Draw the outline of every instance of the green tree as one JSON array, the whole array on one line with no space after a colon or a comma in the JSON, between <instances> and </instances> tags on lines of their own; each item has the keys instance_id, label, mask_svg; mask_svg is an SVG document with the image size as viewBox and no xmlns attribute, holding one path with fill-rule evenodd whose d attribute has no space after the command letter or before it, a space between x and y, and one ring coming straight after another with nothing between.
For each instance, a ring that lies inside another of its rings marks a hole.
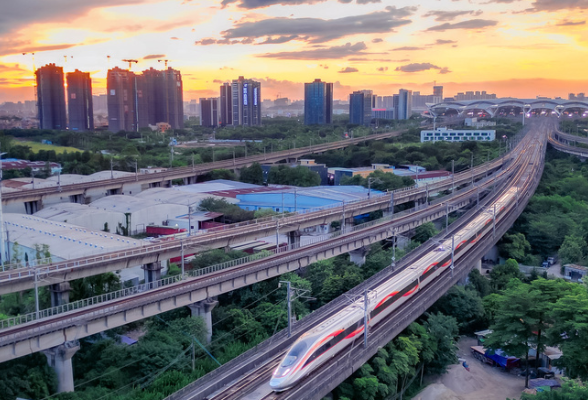
<instances>
[{"instance_id":1,"label":"green tree","mask_svg":"<svg viewBox=\"0 0 588 400\"><path fill-rule=\"evenodd\" d=\"M474 288L478 292L479 296L483 298L491 293L492 290L490 282L487 278L480 273L478 269L474 269L468 274L469 282L470 286Z\"/></svg>"},{"instance_id":2,"label":"green tree","mask_svg":"<svg viewBox=\"0 0 588 400\"><path fill-rule=\"evenodd\" d=\"M428 334L432 341L432 347L433 355L428 362L427 367L429 372L435 374L440 374L446 371L446 367L457 362L457 346L455 340L459 333L458 324L454 317L444 315L437 312L437 314L429 314L424 325Z\"/></svg>"},{"instance_id":3,"label":"green tree","mask_svg":"<svg viewBox=\"0 0 588 400\"><path fill-rule=\"evenodd\" d=\"M242 168L240 171L240 181L242 182L254 184L259 185L263 185L264 181L263 171L261 165L255 161L251 166Z\"/></svg>"},{"instance_id":4,"label":"green tree","mask_svg":"<svg viewBox=\"0 0 588 400\"><path fill-rule=\"evenodd\" d=\"M558 254L563 264L577 263L581 263L584 261L586 254L586 250L588 246L586 242L583 238L576 236L570 235L572 236L566 236L559 250Z\"/></svg>"},{"instance_id":5,"label":"green tree","mask_svg":"<svg viewBox=\"0 0 588 400\"><path fill-rule=\"evenodd\" d=\"M304 187L319 186L321 182L319 174L303 166L297 166L293 168L285 165L279 165L279 166L271 168L268 175L268 183L284 185L290 185Z\"/></svg>"},{"instance_id":6,"label":"green tree","mask_svg":"<svg viewBox=\"0 0 588 400\"><path fill-rule=\"evenodd\" d=\"M485 346L490 349L495 351L501 349L511 356L520 357L524 357L527 369L525 383L525 387L528 387L529 372L529 348L533 343L535 336L534 332L539 322L536 312L536 305L542 301L540 292L532 289L530 285L525 284L515 279L513 279L508 285L507 289L501 297L498 304L498 308L495 318L495 322L490 328L494 331L486 338ZM536 351L541 352L541 347Z\"/></svg>"},{"instance_id":7,"label":"green tree","mask_svg":"<svg viewBox=\"0 0 588 400\"><path fill-rule=\"evenodd\" d=\"M431 307L431 312L439 312L445 315L454 317L457 322L461 333L472 333L485 324L484 311L482 300L474 290L461 286L454 286Z\"/></svg>"},{"instance_id":8,"label":"green tree","mask_svg":"<svg viewBox=\"0 0 588 400\"><path fill-rule=\"evenodd\" d=\"M520 271L518 263L513 259L508 259L504 264L498 265L493 268L490 274L491 280L491 284L494 289L498 291L505 289L510 280L515 278L522 281L524 278L524 274Z\"/></svg>"},{"instance_id":9,"label":"green tree","mask_svg":"<svg viewBox=\"0 0 588 400\"><path fill-rule=\"evenodd\" d=\"M438 233L433 223L432 222L428 222L418 226L415 230L415 234L413 238L416 242L423 243Z\"/></svg>"},{"instance_id":10,"label":"green tree","mask_svg":"<svg viewBox=\"0 0 588 400\"><path fill-rule=\"evenodd\" d=\"M550 316L553 322L548 330L547 334L548 342L552 345L558 345L564 355L555 364L566 368L567 375L574 378L578 377L585 381L588 380L588 294L586 289L578 286L570 293L560 299L553 305Z\"/></svg>"},{"instance_id":11,"label":"green tree","mask_svg":"<svg viewBox=\"0 0 588 400\"><path fill-rule=\"evenodd\" d=\"M531 246L525 237L522 233L516 233L512 234L506 233L503 237L498 245L499 252L500 256L506 259L513 259L519 262L523 262L523 261L527 255L531 250Z\"/></svg>"}]
</instances>

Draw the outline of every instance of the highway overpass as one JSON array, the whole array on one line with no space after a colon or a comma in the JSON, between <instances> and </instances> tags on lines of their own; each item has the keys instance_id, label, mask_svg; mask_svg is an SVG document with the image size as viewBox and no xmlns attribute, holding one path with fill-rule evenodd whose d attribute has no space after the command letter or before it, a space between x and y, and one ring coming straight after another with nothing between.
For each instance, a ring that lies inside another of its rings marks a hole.
<instances>
[{"instance_id":1,"label":"highway overpass","mask_svg":"<svg viewBox=\"0 0 588 400\"><path fill-rule=\"evenodd\" d=\"M382 140L401 135L405 130L373 134L366 136L287 150L231 159L210 163L199 164L192 166L170 169L164 172L137 175L97 181L25 190L2 194L2 205L4 212L8 212L32 214L46 206L52 204L69 202L86 204L108 195L123 194L136 194L153 187L171 187L173 180L182 179L187 184L196 183L198 176L202 175L217 169L239 169L255 163L276 163L284 160L291 161L308 154L317 154L332 150L343 148L369 140Z\"/></svg>"},{"instance_id":2,"label":"highway overpass","mask_svg":"<svg viewBox=\"0 0 588 400\"><path fill-rule=\"evenodd\" d=\"M584 159L588 158L588 148L578 147L574 145L578 143L584 144L588 146L588 138L573 135L564 133L558 130L554 130L554 131L550 133L548 141L556 150L580 157L580 158Z\"/></svg>"},{"instance_id":3,"label":"highway overpass","mask_svg":"<svg viewBox=\"0 0 588 400\"><path fill-rule=\"evenodd\" d=\"M161 261L180 256L183 248L189 254L215 248L223 248L236 243L241 243L275 234L277 229L282 233L299 231L305 228L333 222L374 211L389 209L391 202L397 205L426 198L431 194L461 186L483 178L500 168L503 162L501 158L457 174L452 177L425 186L400 189L382 196L373 196L369 199L282 218L278 217L238 224L210 230L206 233L179 240L170 241L128 250L105 253L101 255L64 261L33 268L17 265L0 273L0 295L30 289L35 286L35 276L42 275L43 280L37 280L37 284L41 286L55 285L73 280L141 265L152 271L155 280L158 276L158 266Z\"/></svg>"}]
</instances>

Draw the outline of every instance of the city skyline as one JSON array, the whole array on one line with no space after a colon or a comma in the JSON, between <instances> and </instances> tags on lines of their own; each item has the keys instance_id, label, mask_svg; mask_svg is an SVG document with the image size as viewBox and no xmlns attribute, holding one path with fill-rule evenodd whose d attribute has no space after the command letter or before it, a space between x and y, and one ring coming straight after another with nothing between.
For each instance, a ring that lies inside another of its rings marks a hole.
<instances>
[{"instance_id":1,"label":"city skyline","mask_svg":"<svg viewBox=\"0 0 588 400\"><path fill-rule=\"evenodd\" d=\"M345 99L351 92L371 86L379 96L395 93L401 88L428 93L434 82L445 87L446 95L475 90L485 90L503 97L567 96L570 92L588 92L588 82L583 75L588 35L585 28L588 1L522 0L423 1L416 8L411 1L366 1L304 0L223 0L197 3L190 0L114 0L81 2L70 0L26 0L6 5L3 12L0 45L0 101L32 100L34 96L33 51L36 68L51 62L63 67L66 73L76 69L91 72L94 94L106 93L106 71L110 68L128 66L122 59L136 59L135 72L151 68L163 69L163 59L184 75L185 99L216 96L219 85L241 75L260 81L266 98L284 97L303 99L304 83L316 78L334 83L334 99Z\"/></svg>"}]
</instances>

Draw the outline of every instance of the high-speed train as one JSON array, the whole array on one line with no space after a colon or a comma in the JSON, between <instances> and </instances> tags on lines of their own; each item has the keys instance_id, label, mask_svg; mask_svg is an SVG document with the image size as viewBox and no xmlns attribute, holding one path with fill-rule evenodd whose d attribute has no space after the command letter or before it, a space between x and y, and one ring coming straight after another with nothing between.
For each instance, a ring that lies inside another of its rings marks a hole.
<instances>
[{"instance_id":1,"label":"high-speed train","mask_svg":"<svg viewBox=\"0 0 588 400\"><path fill-rule=\"evenodd\" d=\"M322 364L361 337L364 331L364 298L356 301L301 336L289 350L275 371L270 381L270 387L277 392L287 390ZM411 298L418 290L423 288L451 266L452 240L444 240L436 251L430 252L420 260L369 292L368 297L368 326L375 325ZM517 189L511 188L497 200L495 209L488 209L475 218L454 236L454 259L458 258L460 253L466 251L481 237L493 229L493 220L508 212L516 203Z\"/></svg>"}]
</instances>

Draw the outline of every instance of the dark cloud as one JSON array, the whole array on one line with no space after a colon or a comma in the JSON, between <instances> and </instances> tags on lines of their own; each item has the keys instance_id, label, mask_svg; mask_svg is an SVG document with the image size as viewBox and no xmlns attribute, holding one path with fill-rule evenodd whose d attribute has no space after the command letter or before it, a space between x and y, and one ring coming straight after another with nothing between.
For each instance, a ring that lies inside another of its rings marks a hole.
<instances>
[{"instance_id":1,"label":"dark cloud","mask_svg":"<svg viewBox=\"0 0 588 400\"><path fill-rule=\"evenodd\" d=\"M405 46L403 47L401 47L392 49L392 51L413 51L424 50L424 48L423 47Z\"/></svg>"},{"instance_id":2,"label":"dark cloud","mask_svg":"<svg viewBox=\"0 0 588 400\"><path fill-rule=\"evenodd\" d=\"M532 11L557 11L565 9L588 9L588 0L535 0L532 5Z\"/></svg>"},{"instance_id":3,"label":"dark cloud","mask_svg":"<svg viewBox=\"0 0 588 400\"><path fill-rule=\"evenodd\" d=\"M380 67L376 69L379 70L377 71L384 72L388 70L388 67Z\"/></svg>"},{"instance_id":4,"label":"dark cloud","mask_svg":"<svg viewBox=\"0 0 588 400\"><path fill-rule=\"evenodd\" d=\"M216 79L215 80L214 78L213 83L221 84L225 82L224 81Z\"/></svg>"},{"instance_id":5,"label":"dark cloud","mask_svg":"<svg viewBox=\"0 0 588 400\"><path fill-rule=\"evenodd\" d=\"M48 0L41 1L35 0L19 0L17 1L3 1L0 16L0 34L18 30L27 24L36 23L61 22L69 22L74 19L84 15L94 8L143 3L144 0Z\"/></svg>"},{"instance_id":6,"label":"dark cloud","mask_svg":"<svg viewBox=\"0 0 588 400\"><path fill-rule=\"evenodd\" d=\"M313 4L320 3L327 0L223 0L221 4L223 8L231 4L235 4L240 8L249 9L253 9L269 7L275 5L281 5L288 6L292 5L309 4ZM356 4L380 3L382 0L356 0ZM350 3L354 0L337 0L341 3Z\"/></svg>"},{"instance_id":7,"label":"dark cloud","mask_svg":"<svg viewBox=\"0 0 588 400\"><path fill-rule=\"evenodd\" d=\"M542 11L553 12L563 10L582 9L588 9L588 0L535 0L531 5L533 6L521 12L538 12ZM521 1L522 0L490 0L489 3L500 3L509 4Z\"/></svg>"},{"instance_id":8,"label":"dark cloud","mask_svg":"<svg viewBox=\"0 0 588 400\"><path fill-rule=\"evenodd\" d=\"M560 21L555 25L558 26L574 26L585 25L586 23L586 21L571 21L566 19L561 21Z\"/></svg>"},{"instance_id":9,"label":"dark cloud","mask_svg":"<svg viewBox=\"0 0 588 400\"><path fill-rule=\"evenodd\" d=\"M471 11L466 10L462 11L447 11L433 10L424 14L423 17L435 17L435 20L440 22L451 21L460 16L467 15L480 16L483 12L480 10L476 11L470 10Z\"/></svg>"},{"instance_id":10,"label":"dark cloud","mask_svg":"<svg viewBox=\"0 0 588 400\"><path fill-rule=\"evenodd\" d=\"M329 69L329 66L327 65L321 64L318 66L325 69Z\"/></svg>"},{"instance_id":11,"label":"dark cloud","mask_svg":"<svg viewBox=\"0 0 588 400\"><path fill-rule=\"evenodd\" d=\"M403 62L410 61L406 59L402 60L382 59L363 57L351 57L353 58L348 58L348 61L357 61L355 62L361 61L380 62Z\"/></svg>"},{"instance_id":12,"label":"dark cloud","mask_svg":"<svg viewBox=\"0 0 588 400\"><path fill-rule=\"evenodd\" d=\"M374 38L376 39L372 39L372 43L378 43L383 42L383 39L379 38Z\"/></svg>"},{"instance_id":13,"label":"dark cloud","mask_svg":"<svg viewBox=\"0 0 588 400\"><path fill-rule=\"evenodd\" d=\"M446 23L428 28L427 31L441 31L457 29L462 29L473 30L482 29L487 27L496 26L499 22L493 20L475 19L469 20L460 22L454 24Z\"/></svg>"},{"instance_id":14,"label":"dark cloud","mask_svg":"<svg viewBox=\"0 0 588 400\"><path fill-rule=\"evenodd\" d=\"M408 7L398 8L389 5L385 10L359 15L327 20L316 18L270 18L257 21L237 22L234 27L220 33L224 40L251 38L286 37L290 36L295 38L302 37L309 43L321 43L351 35L390 32L396 28L412 23L407 17L411 16L416 11L416 7Z\"/></svg>"},{"instance_id":15,"label":"dark cloud","mask_svg":"<svg viewBox=\"0 0 588 400\"><path fill-rule=\"evenodd\" d=\"M150 55L143 57L143 60L156 59L162 59L166 57L165 54L157 54L153 55Z\"/></svg>"},{"instance_id":16,"label":"dark cloud","mask_svg":"<svg viewBox=\"0 0 588 400\"><path fill-rule=\"evenodd\" d=\"M269 37L263 42L257 44L279 44L287 42L295 39L298 38L298 35L291 35L289 36L285 36L273 37Z\"/></svg>"},{"instance_id":17,"label":"dark cloud","mask_svg":"<svg viewBox=\"0 0 588 400\"><path fill-rule=\"evenodd\" d=\"M448 40L438 39L433 43L429 45L440 45L453 44L457 44L457 42L452 40Z\"/></svg>"},{"instance_id":18,"label":"dark cloud","mask_svg":"<svg viewBox=\"0 0 588 400\"><path fill-rule=\"evenodd\" d=\"M339 71L337 72L339 73L352 73L360 71L356 68L352 67L347 67Z\"/></svg>"},{"instance_id":19,"label":"dark cloud","mask_svg":"<svg viewBox=\"0 0 588 400\"><path fill-rule=\"evenodd\" d=\"M440 67L436 65L429 63L413 63L402 66L396 68L395 71L410 73L417 72L425 71L433 69L438 70L440 74L446 74L452 72L446 67Z\"/></svg>"},{"instance_id":20,"label":"dark cloud","mask_svg":"<svg viewBox=\"0 0 588 400\"><path fill-rule=\"evenodd\" d=\"M204 46L216 44L223 45L246 44L250 44L254 43L254 39L252 38L247 38L240 40L219 39L209 38L205 38L199 41L195 41L195 45L200 45Z\"/></svg>"},{"instance_id":21,"label":"dark cloud","mask_svg":"<svg viewBox=\"0 0 588 400\"><path fill-rule=\"evenodd\" d=\"M288 52L270 53L259 55L257 57L284 59L309 60L332 59L339 59L354 55L365 55L372 54L364 52L367 48L364 42L359 42L354 44L348 43L342 46L323 47L310 50L305 50Z\"/></svg>"}]
</instances>

